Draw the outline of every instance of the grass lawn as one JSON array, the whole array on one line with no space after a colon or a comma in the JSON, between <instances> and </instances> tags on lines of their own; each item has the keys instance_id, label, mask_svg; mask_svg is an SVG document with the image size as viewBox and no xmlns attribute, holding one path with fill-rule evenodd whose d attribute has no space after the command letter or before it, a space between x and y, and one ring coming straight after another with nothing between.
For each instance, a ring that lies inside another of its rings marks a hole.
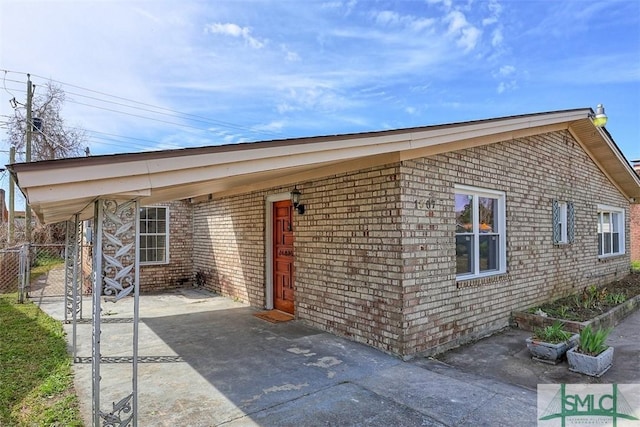
<instances>
[{"instance_id":1,"label":"grass lawn","mask_svg":"<svg viewBox=\"0 0 640 427\"><path fill-rule=\"evenodd\" d=\"M31 302L17 303L18 293L0 294L0 426L82 426L77 399L73 385L71 358L68 354L62 326L60 322L52 319Z\"/></svg>"}]
</instances>

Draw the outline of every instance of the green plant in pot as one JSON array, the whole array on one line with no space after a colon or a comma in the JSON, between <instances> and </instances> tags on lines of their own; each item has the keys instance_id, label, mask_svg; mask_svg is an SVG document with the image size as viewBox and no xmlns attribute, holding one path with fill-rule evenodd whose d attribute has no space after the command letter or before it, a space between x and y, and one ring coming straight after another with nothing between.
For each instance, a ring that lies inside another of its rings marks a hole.
<instances>
[{"instance_id":1,"label":"green plant in pot","mask_svg":"<svg viewBox=\"0 0 640 427\"><path fill-rule=\"evenodd\" d=\"M542 328L538 328L534 330L534 335L526 340L528 348L534 360L547 363L558 364L568 349L576 345L578 338L578 334L572 334L568 331L564 329L564 324L559 321L555 321L552 325L548 325Z\"/></svg>"},{"instance_id":2,"label":"green plant in pot","mask_svg":"<svg viewBox=\"0 0 640 427\"><path fill-rule=\"evenodd\" d=\"M578 346L567 351L567 358L569 365L569 369L574 372L577 372L596 377L602 376L613 364L614 347L606 345L606 341L612 329L610 328L605 329L601 328L593 330L590 325L580 331Z\"/></svg>"}]
</instances>

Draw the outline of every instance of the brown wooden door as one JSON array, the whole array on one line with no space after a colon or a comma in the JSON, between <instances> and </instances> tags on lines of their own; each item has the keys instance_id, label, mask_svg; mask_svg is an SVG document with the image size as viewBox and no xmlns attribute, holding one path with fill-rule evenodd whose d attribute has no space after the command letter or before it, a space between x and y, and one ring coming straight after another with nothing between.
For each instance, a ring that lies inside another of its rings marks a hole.
<instances>
[{"instance_id":1,"label":"brown wooden door","mask_svg":"<svg viewBox=\"0 0 640 427\"><path fill-rule=\"evenodd\" d=\"M292 218L293 208L290 200L275 202L273 205L273 227L274 231L273 242L273 267L274 275L273 279L274 293L274 308L294 315L294 274L293 270L294 254L294 236L292 228Z\"/></svg>"}]
</instances>

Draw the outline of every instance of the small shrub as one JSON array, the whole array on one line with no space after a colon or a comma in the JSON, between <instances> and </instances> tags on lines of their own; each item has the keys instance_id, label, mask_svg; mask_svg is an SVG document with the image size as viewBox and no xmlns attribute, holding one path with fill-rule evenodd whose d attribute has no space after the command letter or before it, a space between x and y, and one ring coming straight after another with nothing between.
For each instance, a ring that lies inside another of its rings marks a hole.
<instances>
[{"instance_id":1,"label":"small shrub","mask_svg":"<svg viewBox=\"0 0 640 427\"><path fill-rule=\"evenodd\" d=\"M614 293L616 294L611 294L607 295L606 302L609 304L615 304L615 305L624 303L626 300L626 295L623 293Z\"/></svg>"},{"instance_id":2,"label":"small shrub","mask_svg":"<svg viewBox=\"0 0 640 427\"><path fill-rule=\"evenodd\" d=\"M580 335L578 349L579 352L593 356L597 356L609 347L604 343L612 329L610 328L604 329L600 328L596 331L593 331L590 325L581 330Z\"/></svg>"},{"instance_id":3,"label":"small shrub","mask_svg":"<svg viewBox=\"0 0 640 427\"><path fill-rule=\"evenodd\" d=\"M638 261L632 261L631 264L631 271L634 273L640 273L640 260L636 260Z\"/></svg>"},{"instance_id":4,"label":"small shrub","mask_svg":"<svg viewBox=\"0 0 640 427\"><path fill-rule=\"evenodd\" d=\"M572 315L570 311L570 307L567 305L561 305L560 307L556 308L551 308L547 309L547 313L552 317L568 320L572 320Z\"/></svg>"},{"instance_id":5,"label":"small shrub","mask_svg":"<svg viewBox=\"0 0 640 427\"><path fill-rule=\"evenodd\" d=\"M564 325L561 321L557 321L550 325L543 328L537 328L534 332L534 339L554 344L566 341L570 338L572 334L564 329Z\"/></svg>"}]
</instances>

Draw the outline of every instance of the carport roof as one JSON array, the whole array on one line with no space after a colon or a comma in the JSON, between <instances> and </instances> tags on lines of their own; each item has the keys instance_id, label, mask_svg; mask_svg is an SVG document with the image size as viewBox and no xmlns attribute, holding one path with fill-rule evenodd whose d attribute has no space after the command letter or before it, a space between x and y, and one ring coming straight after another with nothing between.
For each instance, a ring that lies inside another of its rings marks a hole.
<instances>
[{"instance_id":1,"label":"carport roof","mask_svg":"<svg viewBox=\"0 0 640 427\"><path fill-rule=\"evenodd\" d=\"M143 204L182 199L214 198L277 186L290 185L297 182L368 167L560 130L569 130L603 172L626 198L640 200L640 180L605 129L595 128L589 117L594 110L586 108L505 117L441 125L363 133L288 139L149 152L107 155L13 164L7 166L33 209L42 222L51 223L67 220L77 213L84 219L93 215L93 202L100 198L124 199L139 198Z\"/></svg>"}]
</instances>

